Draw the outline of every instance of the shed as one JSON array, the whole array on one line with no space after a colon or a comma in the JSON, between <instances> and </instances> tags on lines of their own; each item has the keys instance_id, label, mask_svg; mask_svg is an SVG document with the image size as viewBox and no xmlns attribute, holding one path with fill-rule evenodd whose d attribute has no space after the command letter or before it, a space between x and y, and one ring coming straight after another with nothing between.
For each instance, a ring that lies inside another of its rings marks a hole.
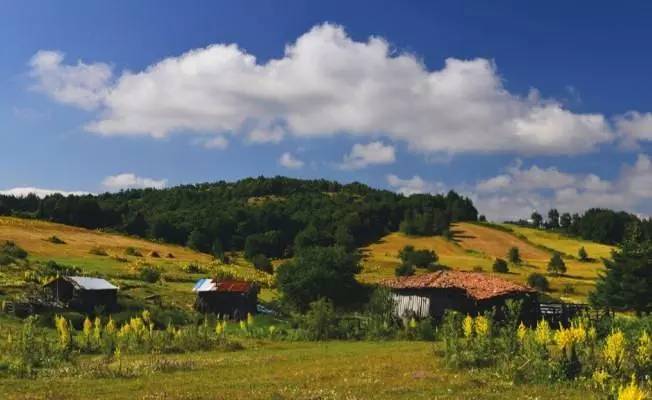
<instances>
[{"instance_id":1,"label":"shed","mask_svg":"<svg viewBox=\"0 0 652 400\"><path fill-rule=\"evenodd\" d=\"M195 305L195 309L200 312L205 313L213 313L225 317L238 320L246 318L247 314L256 314L257 304L258 286L245 281L233 280L199 279L192 290L197 294Z\"/></svg>"},{"instance_id":2,"label":"shed","mask_svg":"<svg viewBox=\"0 0 652 400\"><path fill-rule=\"evenodd\" d=\"M522 301L521 319L528 321L536 321L538 314L538 305L536 291L528 287L491 275L474 272L450 271L440 271L423 275L396 278L385 283L391 290L395 305L395 312L400 317L413 317L422 318L431 317L441 320L446 310L453 310L468 314L475 315L496 308L497 312L496 318L502 318L501 310L508 299L518 300Z\"/></svg>"},{"instance_id":3,"label":"shed","mask_svg":"<svg viewBox=\"0 0 652 400\"><path fill-rule=\"evenodd\" d=\"M50 298L55 301L62 303L73 309L83 312L93 312L98 308L102 308L106 311L114 311L117 307L117 294L118 288L104 279L91 277L69 276L60 276L45 284L44 287Z\"/></svg>"}]
</instances>

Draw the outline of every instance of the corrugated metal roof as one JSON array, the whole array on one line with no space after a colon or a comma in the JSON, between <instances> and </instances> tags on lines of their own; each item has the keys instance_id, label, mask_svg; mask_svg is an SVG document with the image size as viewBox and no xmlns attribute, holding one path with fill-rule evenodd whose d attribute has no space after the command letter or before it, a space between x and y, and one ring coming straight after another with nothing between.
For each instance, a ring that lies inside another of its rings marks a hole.
<instances>
[{"instance_id":1,"label":"corrugated metal roof","mask_svg":"<svg viewBox=\"0 0 652 400\"><path fill-rule=\"evenodd\" d=\"M222 292L226 292L243 293L247 292L252 288L251 284L245 281L228 280L218 281L211 279L199 279L196 283L192 290L192 291L197 292L205 292L209 291Z\"/></svg>"},{"instance_id":2,"label":"corrugated metal roof","mask_svg":"<svg viewBox=\"0 0 652 400\"><path fill-rule=\"evenodd\" d=\"M64 278L70 281L72 281L74 285L86 290L116 290L119 288L106 281L105 279L88 277L69 276Z\"/></svg>"},{"instance_id":3,"label":"corrugated metal roof","mask_svg":"<svg viewBox=\"0 0 652 400\"><path fill-rule=\"evenodd\" d=\"M531 293L535 291L528 287L520 285L510 281L481 273L456 271L440 271L423 275L405 277L401 277L385 282L388 287L395 289L435 289L456 288L466 291L469 296L478 300L482 300L509 294L524 293Z\"/></svg>"}]
</instances>

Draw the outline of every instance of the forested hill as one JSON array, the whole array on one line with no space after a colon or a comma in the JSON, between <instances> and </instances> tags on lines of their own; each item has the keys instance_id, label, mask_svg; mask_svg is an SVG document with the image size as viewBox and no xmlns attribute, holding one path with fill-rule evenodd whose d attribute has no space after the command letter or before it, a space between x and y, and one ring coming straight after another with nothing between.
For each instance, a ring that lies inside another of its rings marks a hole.
<instances>
[{"instance_id":1,"label":"forested hill","mask_svg":"<svg viewBox=\"0 0 652 400\"><path fill-rule=\"evenodd\" d=\"M262 253L270 257L286 257L292 255L294 245L318 244L322 245L339 244L352 248L377 239L389 232L401 229L424 234L442 233L451 222L477 220L477 212L471 200L451 191L445 195L414 195L408 197L388 191L375 189L359 183L344 184L323 180L303 180L280 177L268 178L246 178L236 182L222 182L180 186L167 189L152 189L130 190L93 196L72 196L52 195L41 199L32 195L22 198L0 196L0 214L10 214L33 217L92 229L101 228L181 244L187 244L200 251L218 253L224 250L243 250L250 255Z\"/></svg>"}]
</instances>

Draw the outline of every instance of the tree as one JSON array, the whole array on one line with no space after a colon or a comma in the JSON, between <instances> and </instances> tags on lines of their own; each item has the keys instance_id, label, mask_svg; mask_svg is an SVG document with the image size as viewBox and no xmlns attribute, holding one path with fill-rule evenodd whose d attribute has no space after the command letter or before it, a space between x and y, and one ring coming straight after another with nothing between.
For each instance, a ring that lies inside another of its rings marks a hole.
<instances>
[{"instance_id":1,"label":"tree","mask_svg":"<svg viewBox=\"0 0 652 400\"><path fill-rule=\"evenodd\" d=\"M355 276L360 270L359 259L356 254L350 253L340 246L331 247L313 247L300 249L293 260L286 262L277 268L277 283L284 300L290 305L301 311L305 311L310 303L318 299L323 298L332 300L335 305L344 305L356 300L361 293L360 284L356 281Z\"/></svg>"},{"instance_id":2,"label":"tree","mask_svg":"<svg viewBox=\"0 0 652 400\"><path fill-rule=\"evenodd\" d=\"M572 218L570 214L568 213L563 213L560 218L560 227L565 230L569 230L571 226L572 222Z\"/></svg>"},{"instance_id":3,"label":"tree","mask_svg":"<svg viewBox=\"0 0 652 400\"><path fill-rule=\"evenodd\" d=\"M415 274L415 269L413 265L412 264L400 263L395 269L395 276L399 277L402 276L411 276Z\"/></svg>"},{"instance_id":4,"label":"tree","mask_svg":"<svg viewBox=\"0 0 652 400\"><path fill-rule=\"evenodd\" d=\"M587 252L584 247L581 247L578 252L578 257L580 261L585 262L589 260L589 257Z\"/></svg>"},{"instance_id":5,"label":"tree","mask_svg":"<svg viewBox=\"0 0 652 400\"><path fill-rule=\"evenodd\" d=\"M553 209L549 210L548 215L548 219L547 224L548 228L555 229L559 228L559 220L560 218L558 210L553 208Z\"/></svg>"},{"instance_id":6,"label":"tree","mask_svg":"<svg viewBox=\"0 0 652 400\"><path fill-rule=\"evenodd\" d=\"M343 225L337 227L335 231L334 236L335 245L343 247L350 251L354 250L356 246L354 237L352 236L348 227Z\"/></svg>"},{"instance_id":7,"label":"tree","mask_svg":"<svg viewBox=\"0 0 652 400\"><path fill-rule=\"evenodd\" d=\"M145 218L143 214L139 212L134 216L132 220L127 223L125 227L125 231L129 234L144 237L148 230L148 225Z\"/></svg>"},{"instance_id":8,"label":"tree","mask_svg":"<svg viewBox=\"0 0 652 400\"><path fill-rule=\"evenodd\" d=\"M437 255L434 251L425 249L417 250L411 245L406 245L399 253L399 257L403 264L410 265L420 268L427 268L433 266L437 263L438 259Z\"/></svg>"},{"instance_id":9,"label":"tree","mask_svg":"<svg viewBox=\"0 0 652 400\"><path fill-rule=\"evenodd\" d=\"M252 258L252 263L255 269L268 273L273 274L274 270L271 261L266 256L262 254L258 254Z\"/></svg>"},{"instance_id":10,"label":"tree","mask_svg":"<svg viewBox=\"0 0 652 400\"><path fill-rule=\"evenodd\" d=\"M521 260L519 248L517 247L511 247L508 252L508 261L514 264L520 264L522 260Z\"/></svg>"},{"instance_id":11,"label":"tree","mask_svg":"<svg viewBox=\"0 0 652 400\"><path fill-rule=\"evenodd\" d=\"M223 261L224 259L225 254L222 242L219 238L216 238L213 242L212 246L211 247L211 252L214 257L218 259Z\"/></svg>"},{"instance_id":12,"label":"tree","mask_svg":"<svg viewBox=\"0 0 652 400\"><path fill-rule=\"evenodd\" d=\"M639 314L652 312L652 263L652 243L648 240L641 240L639 228L633 228L619 250L613 253L613 258L603 260L607 271L598 277L595 290L589 297L591 303L597 306L631 310Z\"/></svg>"},{"instance_id":13,"label":"tree","mask_svg":"<svg viewBox=\"0 0 652 400\"><path fill-rule=\"evenodd\" d=\"M247 236L245 243L244 250L245 259L246 258L250 260L255 256L259 254L263 254L269 257L280 257L283 253L283 247L279 231L274 230L261 233L254 234Z\"/></svg>"},{"instance_id":14,"label":"tree","mask_svg":"<svg viewBox=\"0 0 652 400\"><path fill-rule=\"evenodd\" d=\"M533 227L537 228L541 227L543 219L543 217L536 211L531 214L531 219Z\"/></svg>"},{"instance_id":15,"label":"tree","mask_svg":"<svg viewBox=\"0 0 652 400\"><path fill-rule=\"evenodd\" d=\"M188 238L187 242L187 246L194 250L205 253L209 252L211 245L209 237L202 231L198 229L192 231Z\"/></svg>"},{"instance_id":16,"label":"tree","mask_svg":"<svg viewBox=\"0 0 652 400\"><path fill-rule=\"evenodd\" d=\"M565 273L567 269L564 261L559 253L554 253L549 262L547 268L548 272L554 275L559 275Z\"/></svg>"},{"instance_id":17,"label":"tree","mask_svg":"<svg viewBox=\"0 0 652 400\"><path fill-rule=\"evenodd\" d=\"M487 222L487 219L485 215L482 214L478 216L478 221L481 222Z\"/></svg>"},{"instance_id":18,"label":"tree","mask_svg":"<svg viewBox=\"0 0 652 400\"><path fill-rule=\"evenodd\" d=\"M531 273L527 279L527 285L540 291L549 291L549 283L547 278L543 274L537 273Z\"/></svg>"},{"instance_id":19,"label":"tree","mask_svg":"<svg viewBox=\"0 0 652 400\"><path fill-rule=\"evenodd\" d=\"M509 271L507 262L501 258L497 258L494 262L492 269L494 272L501 273L506 273Z\"/></svg>"}]
</instances>

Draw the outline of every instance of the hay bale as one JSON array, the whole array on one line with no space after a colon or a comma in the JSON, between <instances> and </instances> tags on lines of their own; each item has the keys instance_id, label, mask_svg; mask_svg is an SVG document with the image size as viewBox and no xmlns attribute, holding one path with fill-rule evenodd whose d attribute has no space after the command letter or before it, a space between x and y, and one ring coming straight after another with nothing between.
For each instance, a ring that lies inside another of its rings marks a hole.
<instances>
[{"instance_id":1,"label":"hay bale","mask_svg":"<svg viewBox=\"0 0 652 400\"><path fill-rule=\"evenodd\" d=\"M171 253L168 253L167 255L167 259L168 258L172 259L176 257Z\"/></svg>"},{"instance_id":2,"label":"hay bale","mask_svg":"<svg viewBox=\"0 0 652 400\"><path fill-rule=\"evenodd\" d=\"M156 251L151 251L148 253L148 257L155 258L160 258L160 256L158 252Z\"/></svg>"}]
</instances>

